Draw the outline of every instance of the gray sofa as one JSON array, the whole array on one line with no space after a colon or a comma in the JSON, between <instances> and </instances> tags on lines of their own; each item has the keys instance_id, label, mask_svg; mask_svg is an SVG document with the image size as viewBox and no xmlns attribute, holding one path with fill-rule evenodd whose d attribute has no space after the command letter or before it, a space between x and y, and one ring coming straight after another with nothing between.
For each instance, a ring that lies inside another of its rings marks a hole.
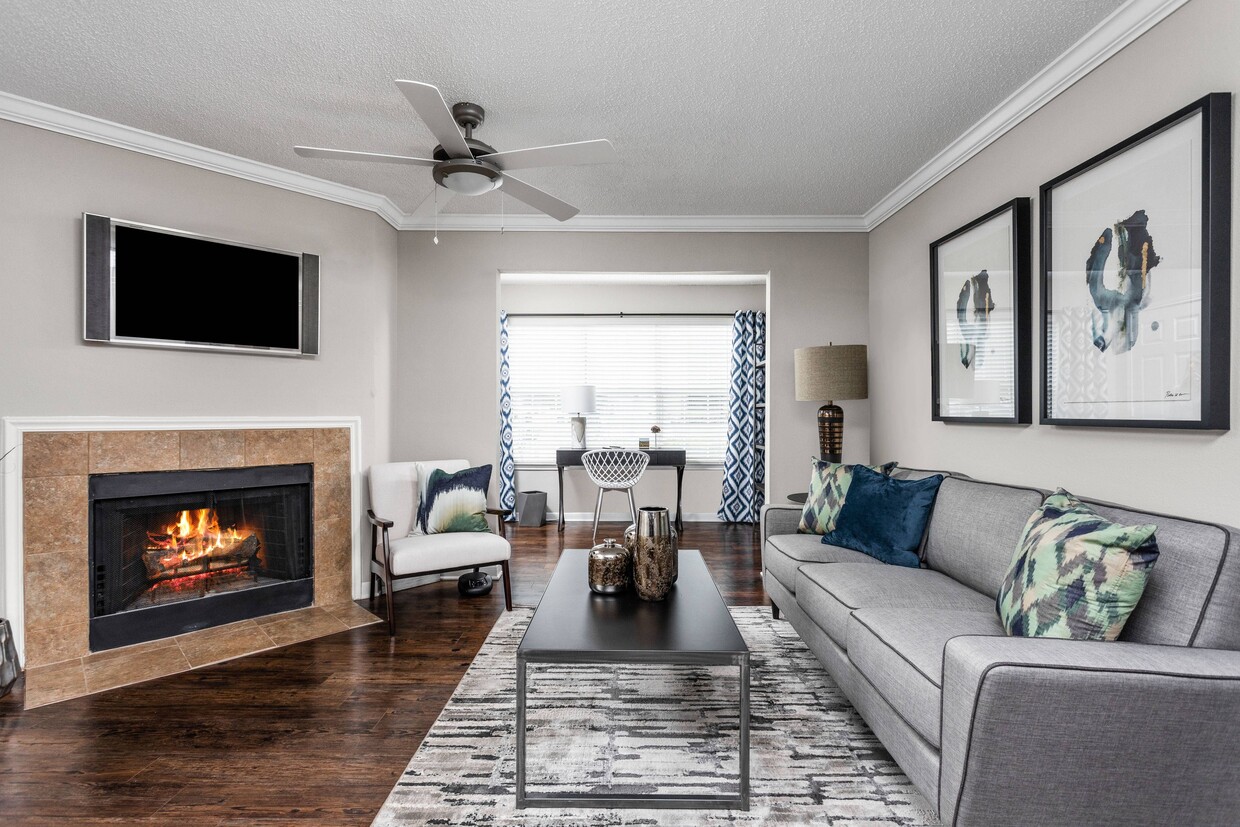
<instances>
[{"instance_id":1,"label":"gray sofa","mask_svg":"<svg viewBox=\"0 0 1240 827\"><path fill-rule=\"evenodd\" d=\"M770 505L762 512L763 578L777 618L784 614L944 822L962 825L1051 825L1240 824L1240 642L1240 534L1233 528L1091 502L1106 518L1125 523L1155 523L1161 553L1139 605L1116 643L1005 637L994 602L1025 522L1048 492L948 475L940 488L923 543L923 568L887 566L858 552L822 544L818 535L796 534L801 506ZM918 479L933 472L898 469L893 476Z\"/></svg>"}]
</instances>

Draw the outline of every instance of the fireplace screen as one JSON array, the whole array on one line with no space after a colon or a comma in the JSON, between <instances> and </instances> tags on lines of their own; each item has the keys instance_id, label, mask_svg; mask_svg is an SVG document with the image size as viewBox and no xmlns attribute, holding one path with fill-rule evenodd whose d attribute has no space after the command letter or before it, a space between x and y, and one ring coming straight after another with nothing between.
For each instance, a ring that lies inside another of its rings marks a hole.
<instances>
[{"instance_id":1,"label":"fireplace screen","mask_svg":"<svg viewBox=\"0 0 1240 827\"><path fill-rule=\"evenodd\" d=\"M312 595L311 465L220 470L106 475L91 477L92 649L104 649L292 608L288 600L308 606Z\"/></svg>"}]
</instances>

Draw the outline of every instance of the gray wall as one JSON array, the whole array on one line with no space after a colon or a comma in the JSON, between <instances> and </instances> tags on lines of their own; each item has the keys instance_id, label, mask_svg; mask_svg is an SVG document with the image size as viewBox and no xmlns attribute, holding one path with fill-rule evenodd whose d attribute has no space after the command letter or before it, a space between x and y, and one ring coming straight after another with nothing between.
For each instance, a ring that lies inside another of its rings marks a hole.
<instances>
[{"instance_id":1,"label":"gray wall","mask_svg":"<svg viewBox=\"0 0 1240 827\"><path fill-rule=\"evenodd\" d=\"M794 402L792 352L797 346L867 342L867 246L864 234L786 234L440 233L440 244L432 244L430 232L400 233L399 321L393 450L396 459L459 457L491 462L497 456L497 351L500 271L553 272L721 272L769 273L768 295L770 495L777 501L790 492L806 490L809 457L817 452L816 404ZM849 462L869 459L868 402L843 402L848 422L844 455Z\"/></svg>"},{"instance_id":2,"label":"gray wall","mask_svg":"<svg viewBox=\"0 0 1240 827\"><path fill-rule=\"evenodd\" d=\"M391 436L397 232L373 213L164 160L0 120L0 229L0 416L114 415L119 416L361 416L361 467L388 458ZM160 225L263 246L315 253L321 257L321 355L313 359L109 346L82 342L82 215L83 211ZM183 393L168 390L180 381L186 383Z\"/></svg>"},{"instance_id":3,"label":"gray wall","mask_svg":"<svg viewBox=\"0 0 1240 827\"><path fill-rule=\"evenodd\" d=\"M720 285L708 286L664 285L500 284L500 307L511 313L599 312L730 313L740 310L766 310L766 285ZM687 469L684 487L682 507L685 514L713 519L719 504L723 476L721 468ZM569 515L593 514L597 489L580 468L565 473L565 508ZM675 474L672 470L655 469L644 475L636 490L637 504L667 504L669 508L675 501ZM543 490L549 492L548 505L553 512L561 507L556 501L557 477L555 470L519 468L516 481L519 490ZM622 494L610 494L604 499L604 514L618 519L627 512L627 502Z\"/></svg>"},{"instance_id":4,"label":"gray wall","mask_svg":"<svg viewBox=\"0 0 1240 827\"><path fill-rule=\"evenodd\" d=\"M1240 524L1240 432L1208 433L1040 426L947 425L930 421L928 243L1017 195L1034 197L1034 315L1035 383L1041 371L1038 295L1037 198L1039 185L1207 93L1240 88L1240 64L1234 39L1240 30L1240 4L1230 0L1193 0L870 233L870 286L872 445L874 455L926 467L949 467L983 478L1053 487L1157 510ZM1232 365L1240 365L1240 291L1233 288ZM1233 183L1232 273L1237 273L1240 189ZM1240 428L1235 401L1240 394L1240 381L1232 370L1232 426Z\"/></svg>"}]
</instances>

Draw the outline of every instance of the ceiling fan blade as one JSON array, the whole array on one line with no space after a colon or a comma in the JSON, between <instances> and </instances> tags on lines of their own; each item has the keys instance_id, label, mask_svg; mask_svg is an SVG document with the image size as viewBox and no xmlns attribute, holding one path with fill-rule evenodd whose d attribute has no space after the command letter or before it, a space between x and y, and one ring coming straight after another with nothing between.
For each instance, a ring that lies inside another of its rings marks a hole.
<instances>
[{"instance_id":1,"label":"ceiling fan blade","mask_svg":"<svg viewBox=\"0 0 1240 827\"><path fill-rule=\"evenodd\" d=\"M293 151L301 157L336 160L343 160L366 161L417 166L432 166L436 164L435 160L379 153L341 150L315 147L295 146Z\"/></svg>"},{"instance_id":2,"label":"ceiling fan blade","mask_svg":"<svg viewBox=\"0 0 1240 827\"><path fill-rule=\"evenodd\" d=\"M502 191L530 206L562 222L567 220L578 214L579 209L531 185L505 174L503 178Z\"/></svg>"},{"instance_id":3,"label":"ceiling fan blade","mask_svg":"<svg viewBox=\"0 0 1240 827\"><path fill-rule=\"evenodd\" d=\"M610 140L599 139L586 141L500 152L479 156L481 160L485 160L495 164L504 170L510 170L569 165L582 165L612 163L620 160Z\"/></svg>"},{"instance_id":4,"label":"ceiling fan blade","mask_svg":"<svg viewBox=\"0 0 1240 827\"><path fill-rule=\"evenodd\" d=\"M445 205L454 195L453 191L436 184L431 192L411 214L414 218L428 218L434 215L437 201L440 212Z\"/></svg>"},{"instance_id":5,"label":"ceiling fan blade","mask_svg":"<svg viewBox=\"0 0 1240 827\"><path fill-rule=\"evenodd\" d=\"M449 156L455 158L471 158L472 153L450 110L437 87L429 84L413 81L397 80L396 84L412 105L417 113Z\"/></svg>"}]
</instances>

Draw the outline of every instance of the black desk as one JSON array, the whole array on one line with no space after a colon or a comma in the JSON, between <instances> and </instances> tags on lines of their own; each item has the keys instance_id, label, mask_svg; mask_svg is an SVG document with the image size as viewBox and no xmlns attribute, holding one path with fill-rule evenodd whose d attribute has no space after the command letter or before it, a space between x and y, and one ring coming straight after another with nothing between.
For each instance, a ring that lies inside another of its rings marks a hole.
<instances>
[{"instance_id":1,"label":"black desk","mask_svg":"<svg viewBox=\"0 0 1240 827\"><path fill-rule=\"evenodd\" d=\"M678 532L683 532L683 524L681 506L683 479L686 462L686 451L682 449L642 449L650 456L649 467L675 467L677 475L677 499L674 525ZM562 532L565 527L564 487L563 480L565 467L582 466L581 456L589 449L556 449L556 462L558 475L559 495L558 505L559 509L558 530Z\"/></svg>"}]
</instances>

